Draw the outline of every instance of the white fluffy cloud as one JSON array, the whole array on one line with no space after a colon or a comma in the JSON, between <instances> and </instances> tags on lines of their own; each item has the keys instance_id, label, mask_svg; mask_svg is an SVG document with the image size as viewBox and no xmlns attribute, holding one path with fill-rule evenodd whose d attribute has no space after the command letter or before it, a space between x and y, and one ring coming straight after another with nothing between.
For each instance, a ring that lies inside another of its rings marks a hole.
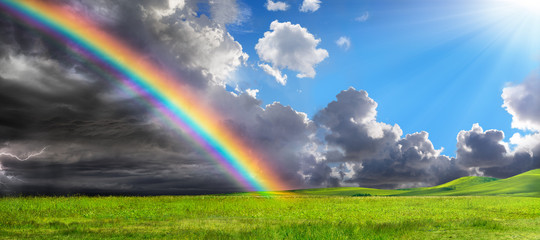
<instances>
[{"instance_id":1,"label":"white fluffy cloud","mask_svg":"<svg viewBox=\"0 0 540 240\"><path fill-rule=\"evenodd\" d=\"M280 70L278 68L270 66L271 65L265 64L259 64L258 66L263 69L266 73L274 77L277 82L284 86L285 85L286 85L287 80L287 76L286 74L282 74Z\"/></svg>"},{"instance_id":2,"label":"white fluffy cloud","mask_svg":"<svg viewBox=\"0 0 540 240\"><path fill-rule=\"evenodd\" d=\"M336 42L337 45L342 48L346 50L348 50L349 49L351 44L350 39L349 37L341 36Z\"/></svg>"},{"instance_id":3,"label":"white fluffy cloud","mask_svg":"<svg viewBox=\"0 0 540 240\"><path fill-rule=\"evenodd\" d=\"M256 95L258 94L259 90L257 89L247 89L245 90L248 95L255 99L256 99Z\"/></svg>"},{"instance_id":4,"label":"white fluffy cloud","mask_svg":"<svg viewBox=\"0 0 540 240\"><path fill-rule=\"evenodd\" d=\"M509 139L510 143L510 144L515 145L515 151L519 151L532 153L532 150L537 147L540 146L540 133L531 134L522 136L520 133L516 133Z\"/></svg>"},{"instance_id":5,"label":"white fluffy cloud","mask_svg":"<svg viewBox=\"0 0 540 240\"><path fill-rule=\"evenodd\" d=\"M193 2L185 3L169 3L169 7L161 8L154 6L141 7L143 12L142 19L145 25L151 26L150 30L154 31L153 35L158 37L159 44L156 44L153 54L165 56L174 56L173 61L178 65L172 67L181 66L190 70L197 70L215 83L222 85L230 82L232 73L250 57L244 52L241 45L225 29L224 24L236 22L239 11L235 0L228 1L209 1L212 18L210 19L204 15L198 16Z\"/></svg>"},{"instance_id":6,"label":"white fluffy cloud","mask_svg":"<svg viewBox=\"0 0 540 240\"><path fill-rule=\"evenodd\" d=\"M502 97L504 101L503 107L513 116L512 121L512 127L522 129L526 129L540 131L540 77L536 76L527 80L520 84L514 86L510 86L503 89Z\"/></svg>"},{"instance_id":7,"label":"white fluffy cloud","mask_svg":"<svg viewBox=\"0 0 540 240\"><path fill-rule=\"evenodd\" d=\"M313 12L317 11L320 7L321 0L304 0L300 8L300 11L303 12Z\"/></svg>"},{"instance_id":8,"label":"white fluffy cloud","mask_svg":"<svg viewBox=\"0 0 540 240\"><path fill-rule=\"evenodd\" d=\"M268 0L266 4L265 5L268 11L286 11L289 7L290 6L286 3L281 1L277 1L275 2L271 0Z\"/></svg>"},{"instance_id":9,"label":"white fluffy cloud","mask_svg":"<svg viewBox=\"0 0 540 240\"><path fill-rule=\"evenodd\" d=\"M287 68L291 70L298 71L297 77L301 78L305 77L314 78L316 74L314 66L328 57L328 53L325 49L317 48L321 40L314 37L307 29L302 27L298 24L293 24L289 22L279 22L276 20L270 24L270 31L265 32L263 38L260 38L255 48L261 60L271 63L273 68Z\"/></svg>"}]
</instances>

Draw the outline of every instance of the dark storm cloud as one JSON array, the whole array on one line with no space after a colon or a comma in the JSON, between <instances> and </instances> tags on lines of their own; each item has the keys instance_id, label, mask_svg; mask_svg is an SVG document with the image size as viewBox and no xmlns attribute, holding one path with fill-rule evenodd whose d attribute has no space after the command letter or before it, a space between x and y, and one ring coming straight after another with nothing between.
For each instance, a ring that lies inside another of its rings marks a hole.
<instances>
[{"instance_id":1,"label":"dark storm cloud","mask_svg":"<svg viewBox=\"0 0 540 240\"><path fill-rule=\"evenodd\" d=\"M84 75L72 73L53 60L37 57L27 57L23 55L14 56L6 56L0 60L0 86L2 90L0 94L0 122L2 126L0 130L0 138L17 138L20 132L32 132L39 129L40 121L66 115L70 118L77 116L83 119L89 114L89 110L100 108L96 94L102 89L100 85L85 79Z\"/></svg>"},{"instance_id":2,"label":"dark storm cloud","mask_svg":"<svg viewBox=\"0 0 540 240\"><path fill-rule=\"evenodd\" d=\"M228 192L243 190L220 169L221 168L176 128L165 123L137 96L118 88L110 79L88 67L88 63L68 51L65 47L13 20L2 17L0 81L0 151L9 154L0 156L0 189L3 194L31 193L44 194L86 193L91 194L175 194ZM196 89L202 100L213 106L223 117L224 123L243 137L254 150L261 152L270 167L291 186L302 186L303 179L300 173L303 161L311 157L310 152L301 150L310 143L315 127L307 116L279 103L274 103L263 108L260 101L246 94L235 95L226 91L222 85L228 81L227 76L247 58L241 47L227 32L223 24L234 20L229 16L197 16L195 1L172 6L166 1L142 1L135 4L131 1L61 1L69 4L79 13L97 21L103 27L139 50L153 62L172 71ZM44 153L19 162L14 156L28 156L45 147ZM214 13L224 4L214 6L214 1L209 1ZM233 6L234 0L226 3Z\"/></svg>"},{"instance_id":3,"label":"dark storm cloud","mask_svg":"<svg viewBox=\"0 0 540 240\"><path fill-rule=\"evenodd\" d=\"M208 159L181 135L154 117L150 109L140 101L138 97L105 86L103 82L74 70L65 68L54 60L16 55L2 59L0 84L2 88L0 107L0 139L2 143L0 151L23 157L46 146L44 153L22 162L9 155L0 156L2 171L3 194L29 193L50 194L81 193L119 193L132 194L221 192L239 190L229 182L219 184L225 176L221 173L216 173L215 166L210 166ZM198 185L200 190L194 190Z\"/></svg>"},{"instance_id":4,"label":"dark storm cloud","mask_svg":"<svg viewBox=\"0 0 540 240\"><path fill-rule=\"evenodd\" d=\"M211 164L200 164L207 162L203 159L197 159L197 156L180 156L176 154L160 152L155 150L150 152L136 151L132 148L118 149L118 145L114 149L103 147L91 147L87 145L71 149L77 151L73 159L65 156L54 156L35 158L25 161L19 161L11 159L3 161L6 176L16 176L17 179L11 179L9 188L5 189L3 193L44 194L71 194L76 193L97 194L192 194L214 192L224 192L239 191L238 187L233 182L223 181L227 177ZM50 150L63 150L54 148Z\"/></svg>"}]
</instances>

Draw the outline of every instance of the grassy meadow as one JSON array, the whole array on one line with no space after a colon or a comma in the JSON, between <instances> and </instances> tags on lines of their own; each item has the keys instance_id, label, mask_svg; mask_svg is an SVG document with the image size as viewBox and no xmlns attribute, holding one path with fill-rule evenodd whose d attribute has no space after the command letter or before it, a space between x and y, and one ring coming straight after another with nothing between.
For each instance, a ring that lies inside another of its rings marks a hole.
<instances>
[{"instance_id":1,"label":"grassy meadow","mask_svg":"<svg viewBox=\"0 0 540 240\"><path fill-rule=\"evenodd\" d=\"M0 198L0 239L139 239L163 238L176 239L228 239L249 238L272 239L495 239L540 239L540 199L527 197L376 197L306 196L285 195L276 197L236 196L170 196L148 197L38 197Z\"/></svg>"},{"instance_id":2,"label":"grassy meadow","mask_svg":"<svg viewBox=\"0 0 540 240\"><path fill-rule=\"evenodd\" d=\"M312 189L276 192L271 196L262 196L255 194L236 194L217 196L95 197L76 196L70 197L0 197L0 239L220 239L448 239L540 239L540 225L539 170L534 170L508 179L496 179L477 177L464 177L439 186L427 188L388 190L361 188L340 188ZM485 196L455 196L468 194Z\"/></svg>"}]
</instances>

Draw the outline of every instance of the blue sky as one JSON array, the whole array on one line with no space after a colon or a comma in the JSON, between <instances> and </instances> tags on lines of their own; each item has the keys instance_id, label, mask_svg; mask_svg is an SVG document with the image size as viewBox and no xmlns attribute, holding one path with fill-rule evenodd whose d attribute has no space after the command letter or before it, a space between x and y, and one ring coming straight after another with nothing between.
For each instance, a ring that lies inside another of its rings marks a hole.
<instances>
[{"instance_id":1,"label":"blue sky","mask_svg":"<svg viewBox=\"0 0 540 240\"><path fill-rule=\"evenodd\" d=\"M455 156L456 136L460 130L469 130L474 123L478 123L486 129L499 129L505 131L507 140L516 130L511 128L511 117L501 106L503 102L500 96L505 85L521 83L538 68L540 61L540 45L534 42L540 39L538 23L540 13L530 7L528 0L516 5L510 1L430 1L414 0L394 1L390 0L374 1L321 1L319 9L313 12L299 12L302 1L282 1L290 6L286 11L268 11L265 6L266 1L239 1L244 17L244 22L228 25L231 35L242 45L243 49L250 57L246 66L237 71L240 88L259 89L258 97L265 105L277 101L306 113L311 117L335 98L336 94L350 87L366 90L378 104L378 120L391 124L398 124L405 134L426 130L436 148L445 147L444 154ZM296 72L282 67L282 72L288 75L287 84L283 87L256 65L262 62L254 48L274 20L298 24L321 41L317 47L328 51L329 56L315 66L316 76L312 78L296 78ZM350 39L350 47L345 49L337 45L336 41L343 36ZM363 16L369 16L363 21L358 21Z\"/></svg>"}]
</instances>

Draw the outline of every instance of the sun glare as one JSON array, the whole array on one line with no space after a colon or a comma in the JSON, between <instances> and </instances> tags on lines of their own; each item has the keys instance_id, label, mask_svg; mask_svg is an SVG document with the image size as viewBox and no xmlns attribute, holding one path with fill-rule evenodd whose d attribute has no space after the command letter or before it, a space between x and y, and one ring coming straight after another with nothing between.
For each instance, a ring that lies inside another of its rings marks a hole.
<instances>
[{"instance_id":1,"label":"sun glare","mask_svg":"<svg viewBox=\"0 0 540 240\"><path fill-rule=\"evenodd\" d=\"M540 0L508 0L506 1L514 5L518 8L520 8L531 13L540 15Z\"/></svg>"},{"instance_id":2,"label":"sun glare","mask_svg":"<svg viewBox=\"0 0 540 240\"><path fill-rule=\"evenodd\" d=\"M481 16L486 22L487 26L490 26L491 33L495 33L502 39L507 39L509 50L518 48L522 49L526 49L536 56L540 54L540 50L537 43L540 41L540 0L479 0L480 3L484 4L485 10Z\"/></svg>"},{"instance_id":3,"label":"sun glare","mask_svg":"<svg viewBox=\"0 0 540 240\"><path fill-rule=\"evenodd\" d=\"M483 3L488 5L485 6L489 6L498 11L509 13L514 13L512 14L518 13L522 16L532 17L536 17L540 18L540 0L479 0Z\"/></svg>"},{"instance_id":4,"label":"sun glare","mask_svg":"<svg viewBox=\"0 0 540 240\"><path fill-rule=\"evenodd\" d=\"M503 8L505 12L519 13L523 17L527 17L540 18L540 0L498 0L500 1L487 2L491 4L498 5L497 7Z\"/></svg>"}]
</instances>

